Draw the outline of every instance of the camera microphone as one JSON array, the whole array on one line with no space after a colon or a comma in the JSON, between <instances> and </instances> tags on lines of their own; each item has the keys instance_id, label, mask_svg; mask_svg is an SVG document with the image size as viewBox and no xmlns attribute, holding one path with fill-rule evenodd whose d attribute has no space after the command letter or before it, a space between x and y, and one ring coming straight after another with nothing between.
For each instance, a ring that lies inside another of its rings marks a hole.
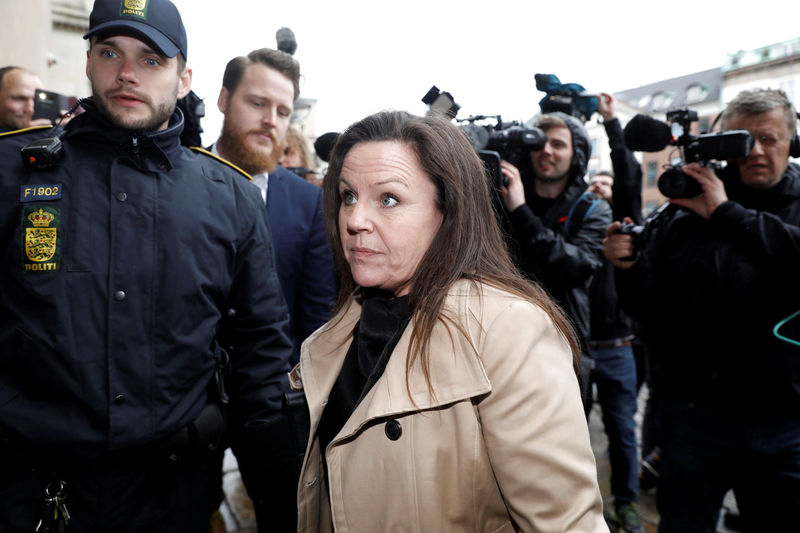
<instances>
[{"instance_id":1,"label":"camera microphone","mask_svg":"<svg viewBox=\"0 0 800 533\"><path fill-rule=\"evenodd\" d=\"M673 136L669 125L646 115L641 114L637 114L628 122L624 129L624 141L627 148L633 151L658 152L673 143Z\"/></svg>"},{"instance_id":2,"label":"camera microphone","mask_svg":"<svg viewBox=\"0 0 800 533\"><path fill-rule=\"evenodd\" d=\"M276 33L276 38L278 50L293 56L297 48L297 43L294 32L289 27L281 27Z\"/></svg>"}]
</instances>

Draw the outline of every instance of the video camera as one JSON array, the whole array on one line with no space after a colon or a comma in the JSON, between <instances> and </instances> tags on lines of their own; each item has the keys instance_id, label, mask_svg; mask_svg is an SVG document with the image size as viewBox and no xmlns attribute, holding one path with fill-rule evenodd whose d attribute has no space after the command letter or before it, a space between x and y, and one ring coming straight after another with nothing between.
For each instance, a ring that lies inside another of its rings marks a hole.
<instances>
[{"instance_id":1,"label":"video camera","mask_svg":"<svg viewBox=\"0 0 800 533\"><path fill-rule=\"evenodd\" d=\"M535 73L536 89L547 94L539 103L542 113L549 113L559 111L575 117L585 123L598 109L598 96L586 93L585 88L581 85L573 83L562 84L557 76L553 74L543 74Z\"/></svg>"},{"instance_id":2,"label":"video camera","mask_svg":"<svg viewBox=\"0 0 800 533\"><path fill-rule=\"evenodd\" d=\"M520 157L525 156L531 151L537 151L542 149L546 142L546 136L541 129L533 127L524 127L519 121L503 122L501 115L492 116L476 115L463 119L456 119L460 128L468 138L477 152L486 151L495 151L504 159L516 165ZM494 119L494 124L476 124L476 122L489 119Z\"/></svg>"},{"instance_id":3,"label":"video camera","mask_svg":"<svg viewBox=\"0 0 800 533\"><path fill-rule=\"evenodd\" d=\"M546 142L546 136L540 128L528 128L518 121L504 122L500 115L477 115L462 119L455 118L460 108L450 93L439 90L436 86L432 87L421 100L428 105L431 114L439 114L455 120L483 161L490 179L497 189L506 184L500 169L500 160L506 160L519 167L521 157L527 157L530 151L542 150ZM489 120L488 124L478 123Z\"/></svg>"},{"instance_id":4,"label":"video camera","mask_svg":"<svg viewBox=\"0 0 800 533\"><path fill-rule=\"evenodd\" d=\"M661 193L668 198L691 198L703 193L699 183L681 170L686 163L696 162L717 169L721 167L711 160L723 160L747 156L754 143L753 136L746 130L736 130L718 133L710 133L697 136L690 133L691 123L698 120L697 112L686 108L670 110L666 112L667 123L661 122L646 115L638 114L624 127L625 144L630 150L652 152L660 151L671 145L677 147L682 154L682 161L667 168L658 179L657 185ZM678 136L673 135L673 126L681 130Z\"/></svg>"}]
</instances>

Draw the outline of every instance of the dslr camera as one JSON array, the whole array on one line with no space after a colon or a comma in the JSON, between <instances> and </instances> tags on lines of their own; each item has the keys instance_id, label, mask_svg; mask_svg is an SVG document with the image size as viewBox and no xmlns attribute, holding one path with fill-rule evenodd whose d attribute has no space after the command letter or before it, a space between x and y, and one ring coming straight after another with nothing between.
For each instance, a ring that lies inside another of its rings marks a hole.
<instances>
[{"instance_id":1,"label":"dslr camera","mask_svg":"<svg viewBox=\"0 0 800 533\"><path fill-rule=\"evenodd\" d=\"M670 145L677 147L681 154L681 161L668 167L658 179L657 183L660 193L669 198L691 198L703 193L699 183L681 170L685 164L695 162L717 169L722 167L717 161L747 156L754 143L753 136L746 130L740 130L694 135L690 133L691 123L698 120L698 112L685 108L666 111L667 124L645 115L636 115L626 126L624 131L625 143L630 150L656 152ZM673 130L677 130L677 135L673 135Z\"/></svg>"},{"instance_id":2,"label":"dslr camera","mask_svg":"<svg viewBox=\"0 0 800 533\"><path fill-rule=\"evenodd\" d=\"M634 260L639 250L643 248L647 241L659 226L663 216L666 211L673 207L673 203L665 202L651 213L641 225L637 225L633 223L622 223L621 228L615 233L630 235L632 236L634 253L630 256L621 258L623 260Z\"/></svg>"}]
</instances>

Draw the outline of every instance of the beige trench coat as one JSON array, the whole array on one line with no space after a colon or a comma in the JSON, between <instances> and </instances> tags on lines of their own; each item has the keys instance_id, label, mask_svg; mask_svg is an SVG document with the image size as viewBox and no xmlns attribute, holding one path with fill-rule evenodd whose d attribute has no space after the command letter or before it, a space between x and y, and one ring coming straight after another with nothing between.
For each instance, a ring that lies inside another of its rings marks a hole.
<instances>
[{"instance_id":1,"label":"beige trench coat","mask_svg":"<svg viewBox=\"0 0 800 533\"><path fill-rule=\"evenodd\" d=\"M420 368L414 368L409 377L411 398L406 387L405 356L413 323L406 329L380 378L327 448L328 480L324 478L318 439L310 438L298 488L299 532L413 532L417 533L496 532L607 532L588 431L568 347L542 309L486 285L481 294L471 283L459 282L451 290L445 306L449 316L456 316L467 333L439 322L431 339L430 373L436 396L432 399ZM342 366L361 307L353 300L330 326L323 327L303 344L300 363L291 374L293 387L304 389L310 410L311 436L315 434L326 400ZM326 495L325 482L329 486L331 506Z\"/></svg>"}]
</instances>

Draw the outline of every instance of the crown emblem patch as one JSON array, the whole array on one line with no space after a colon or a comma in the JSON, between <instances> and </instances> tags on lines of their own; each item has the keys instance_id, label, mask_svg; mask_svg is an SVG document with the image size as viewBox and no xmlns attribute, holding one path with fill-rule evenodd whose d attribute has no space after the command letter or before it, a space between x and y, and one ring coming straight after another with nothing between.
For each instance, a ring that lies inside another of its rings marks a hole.
<instances>
[{"instance_id":1,"label":"crown emblem patch","mask_svg":"<svg viewBox=\"0 0 800 533\"><path fill-rule=\"evenodd\" d=\"M146 18L147 14L147 6L148 0L123 0L121 7L120 14L124 16L134 16L142 18Z\"/></svg>"},{"instance_id":2,"label":"crown emblem patch","mask_svg":"<svg viewBox=\"0 0 800 533\"><path fill-rule=\"evenodd\" d=\"M60 240L58 234L58 228L60 224L60 209L52 207L26 207L23 209L24 249L23 263L25 272L42 272L58 270L60 250Z\"/></svg>"}]
</instances>

